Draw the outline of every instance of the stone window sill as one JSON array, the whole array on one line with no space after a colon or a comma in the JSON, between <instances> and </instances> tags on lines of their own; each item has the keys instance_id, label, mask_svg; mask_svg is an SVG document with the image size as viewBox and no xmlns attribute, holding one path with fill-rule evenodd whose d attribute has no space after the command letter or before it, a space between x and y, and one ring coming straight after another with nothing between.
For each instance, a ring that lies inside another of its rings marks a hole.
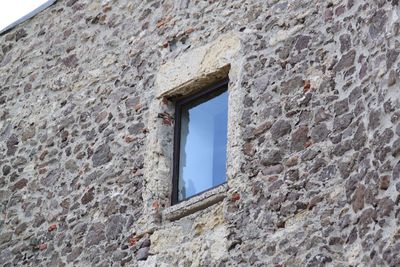
<instances>
[{"instance_id":1,"label":"stone window sill","mask_svg":"<svg viewBox=\"0 0 400 267\"><path fill-rule=\"evenodd\" d=\"M201 210L205 209L221 201L225 198L228 187L227 183L226 183L219 186L209 190L205 192L195 196L189 199L185 200L163 210L162 215L163 221L174 221L194 213Z\"/></svg>"}]
</instances>

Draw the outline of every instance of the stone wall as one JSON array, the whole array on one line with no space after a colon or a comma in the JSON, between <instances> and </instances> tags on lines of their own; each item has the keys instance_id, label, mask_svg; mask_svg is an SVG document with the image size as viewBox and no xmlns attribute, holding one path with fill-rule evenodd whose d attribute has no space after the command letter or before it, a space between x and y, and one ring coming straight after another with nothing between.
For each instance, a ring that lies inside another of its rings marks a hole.
<instances>
[{"instance_id":1,"label":"stone wall","mask_svg":"<svg viewBox=\"0 0 400 267\"><path fill-rule=\"evenodd\" d=\"M357 1L253 0L109 1L61 0L43 12L0 37L0 266L7 266L273 266L374 266L400 266L400 207L400 93L399 89L400 11L397 0ZM148 181L144 179L148 141L153 129L148 126L150 121L157 120L166 127L173 127L173 113L154 117L149 110L156 100L155 81L161 66L197 48L211 43L226 33L234 33L241 38L241 65L238 91L242 96L241 103L235 103L237 135L234 141L241 153L229 163L241 171L228 174L228 190L223 201L197 212L173 221L161 219L149 228L143 222L150 211L156 218L169 203L147 202Z\"/></svg>"}]
</instances>

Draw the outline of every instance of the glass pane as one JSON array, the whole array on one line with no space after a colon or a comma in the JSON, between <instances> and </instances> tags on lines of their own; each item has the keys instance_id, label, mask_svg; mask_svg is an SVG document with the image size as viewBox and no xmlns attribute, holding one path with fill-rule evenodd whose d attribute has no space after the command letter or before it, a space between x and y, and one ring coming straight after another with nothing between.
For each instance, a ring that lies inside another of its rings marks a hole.
<instances>
[{"instance_id":1,"label":"glass pane","mask_svg":"<svg viewBox=\"0 0 400 267\"><path fill-rule=\"evenodd\" d=\"M181 131L180 150L179 173L179 187L178 200L182 200L201 192L226 182L226 156L227 134L227 109L228 93L219 91L208 96L192 102L186 105L182 106L181 117Z\"/></svg>"}]
</instances>

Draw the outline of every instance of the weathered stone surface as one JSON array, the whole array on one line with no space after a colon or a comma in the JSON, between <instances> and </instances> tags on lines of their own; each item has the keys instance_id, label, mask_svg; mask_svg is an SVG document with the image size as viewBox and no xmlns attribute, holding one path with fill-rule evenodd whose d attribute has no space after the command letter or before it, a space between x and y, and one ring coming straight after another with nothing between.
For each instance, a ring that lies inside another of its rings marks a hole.
<instances>
[{"instance_id":1,"label":"weathered stone surface","mask_svg":"<svg viewBox=\"0 0 400 267\"><path fill-rule=\"evenodd\" d=\"M392 154L394 157L398 157L400 154L400 139L398 139L393 143L392 148Z\"/></svg>"},{"instance_id":2,"label":"weathered stone surface","mask_svg":"<svg viewBox=\"0 0 400 267\"><path fill-rule=\"evenodd\" d=\"M105 164L111 161L112 157L112 155L111 150L108 144L102 144L95 150L93 155L92 157L93 167L97 167Z\"/></svg>"},{"instance_id":3,"label":"weathered stone surface","mask_svg":"<svg viewBox=\"0 0 400 267\"><path fill-rule=\"evenodd\" d=\"M291 170L290 169L287 173L286 171L285 178L285 179L289 179L290 180L295 181L299 179L299 170L295 169Z\"/></svg>"},{"instance_id":4,"label":"weathered stone surface","mask_svg":"<svg viewBox=\"0 0 400 267\"><path fill-rule=\"evenodd\" d=\"M369 121L368 128L371 130L375 129L379 126L380 122L380 111L378 110L372 110L369 115Z\"/></svg>"},{"instance_id":5,"label":"weathered stone surface","mask_svg":"<svg viewBox=\"0 0 400 267\"><path fill-rule=\"evenodd\" d=\"M308 47L309 42L311 38L310 36L300 35L297 39L295 47L298 51L300 51Z\"/></svg>"},{"instance_id":6,"label":"weathered stone surface","mask_svg":"<svg viewBox=\"0 0 400 267\"><path fill-rule=\"evenodd\" d=\"M309 139L308 130L309 132L308 126L302 126L291 134L291 149L295 151L299 151L305 149L306 147L306 143L307 143Z\"/></svg>"},{"instance_id":7,"label":"weathered stone surface","mask_svg":"<svg viewBox=\"0 0 400 267\"><path fill-rule=\"evenodd\" d=\"M74 160L67 160L65 163L65 169L72 173L74 173L78 171L79 167Z\"/></svg>"},{"instance_id":8,"label":"weathered stone surface","mask_svg":"<svg viewBox=\"0 0 400 267\"><path fill-rule=\"evenodd\" d=\"M23 188L27 185L28 181L28 180L24 178L17 181L17 182L13 184L12 189L12 191L18 190Z\"/></svg>"},{"instance_id":9,"label":"weathered stone surface","mask_svg":"<svg viewBox=\"0 0 400 267\"><path fill-rule=\"evenodd\" d=\"M26 29L20 29L16 31L15 34L15 41L18 41L23 38L27 36L28 35L26 31L24 30Z\"/></svg>"},{"instance_id":10,"label":"weathered stone surface","mask_svg":"<svg viewBox=\"0 0 400 267\"><path fill-rule=\"evenodd\" d=\"M115 216L111 216L107 222L106 227L106 235L107 239L112 240L117 239L118 237L121 233L125 224L126 220L120 215L113 215Z\"/></svg>"},{"instance_id":11,"label":"weathered stone surface","mask_svg":"<svg viewBox=\"0 0 400 267\"><path fill-rule=\"evenodd\" d=\"M340 52L343 53L348 51L351 47L351 36L348 34L344 34L339 37L340 43Z\"/></svg>"},{"instance_id":12,"label":"weathered stone surface","mask_svg":"<svg viewBox=\"0 0 400 267\"><path fill-rule=\"evenodd\" d=\"M371 37L373 38L377 38L379 35L384 33L384 28L388 18L384 10L378 10L373 16L371 19L370 23L369 32Z\"/></svg>"},{"instance_id":13,"label":"weathered stone surface","mask_svg":"<svg viewBox=\"0 0 400 267\"><path fill-rule=\"evenodd\" d=\"M83 252L83 248L81 247L76 247L72 249L71 253L68 254L66 258L67 262L69 263L74 261L77 260L77 259L81 254Z\"/></svg>"},{"instance_id":14,"label":"weathered stone surface","mask_svg":"<svg viewBox=\"0 0 400 267\"><path fill-rule=\"evenodd\" d=\"M24 223L19 224L16 228L14 233L17 235L19 235L25 231L28 227L28 224L24 222Z\"/></svg>"},{"instance_id":15,"label":"weathered stone surface","mask_svg":"<svg viewBox=\"0 0 400 267\"><path fill-rule=\"evenodd\" d=\"M393 173L392 171L393 179L399 179L400 177L400 160L393 168Z\"/></svg>"},{"instance_id":16,"label":"weathered stone surface","mask_svg":"<svg viewBox=\"0 0 400 267\"><path fill-rule=\"evenodd\" d=\"M11 170L11 166L7 165L4 165L2 168L3 175L5 176L9 174Z\"/></svg>"},{"instance_id":17,"label":"weathered stone surface","mask_svg":"<svg viewBox=\"0 0 400 267\"><path fill-rule=\"evenodd\" d=\"M352 200L352 205L354 212L358 212L358 211L363 209L364 207L364 200L365 186L361 184L359 184L356 189Z\"/></svg>"},{"instance_id":18,"label":"weathered stone surface","mask_svg":"<svg viewBox=\"0 0 400 267\"><path fill-rule=\"evenodd\" d=\"M239 37L235 34L227 34L222 36L208 45L194 49L174 61L163 64L157 75L156 82L158 90L157 97L167 95L171 96L189 90L184 86L190 83L195 84L195 87L199 86L203 83L208 83L211 81L217 81L226 76L227 66L230 63L231 59L235 57L239 50L240 44ZM197 88L190 88L193 90ZM206 74L209 74L207 78Z\"/></svg>"},{"instance_id":19,"label":"weathered stone surface","mask_svg":"<svg viewBox=\"0 0 400 267\"><path fill-rule=\"evenodd\" d=\"M382 217L389 216L392 211L393 211L395 203L388 197L384 197L386 198L381 199L378 204L378 214L382 216Z\"/></svg>"},{"instance_id":20,"label":"weathered stone surface","mask_svg":"<svg viewBox=\"0 0 400 267\"><path fill-rule=\"evenodd\" d=\"M392 67L398 56L400 52L400 51L394 50L395 49L391 49L387 51L386 56L387 60L386 58L386 65L387 69L393 68Z\"/></svg>"},{"instance_id":21,"label":"weathered stone surface","mask_svg":"<svg viewBox=\"0 0 400 267\"><path fill-rule=\"evenodd\" d=\"M138 250L136 254L136 258L138 261L142 261L147 259L149 255L149 247L143 247Z\"/></svg>"},{"instance_id":22,"label":"weathered stone surface","mask_svg":"<svg viewBox=\"0 0 400 267\"><path fill-rule=\"evenodd\" d=\"M332 258L328 256L321 254L317 254L308 262L307 266L318 266L326 264L332 262Z\"/></svg>"},{"instance_id":23,"label":"weathered stone surface","mask_svg":"<svg viewBox=\"0 0 400 267\"><path fill-rule=\"evenodd\" d=\"M355 59L356 51L354 50L352 50L343 55L335 67L335 71L339 72L352 66L353 66L353 64Z\"/></svg>"},{"instance_id":24,"label":"weathered stone surface","mask_svg":"<svg viewBox=\"0 0 400 267\"><path fill-rule=\"evenodd\" d=\"M335 103L334 107L334 111L336 116L339 116L343 114L348 112L349 111L348 100L349 99L346 99L339 101Z\"/></svg>"},{"instance_id":25,"label":"weathered stone surface","mask_svg":"<svg viewBox=\"0 0 400 267\"><path fill-rule=\"evenodd\" d=\"M270 130L272 139L275 140L286 135L290 133L291 129L291 126L289 122L285 120L277 120L272 126Z\"/></svg>"},{"instance_id":26,"label":"weathered stone surface","mask_svg":"<svg viewBox=\"0 0 400 267\"><path fill-rule=\"evenodd\" d=\"M363 123L361 123L358 127L353 137L352 144L351 144L354 150L360 150L364 145L367 139L365 128Z\"/></svg>"},{"instance_id":27,"label":"weathered stone surface","mask_svg":"<svg viewBox=\"0 0 400 267\"><path fill-rule=\"evenodd\" d=\"M36 132L36 130L34 126L33 125L29 125L31 126L26 127L22 133L21 138L22 141L26 141L34 137L34 136Z\"/></svg>"},{"instance_id":28,"label":"weathered stone surface","mask_svg":"<svg viewBox=\"0 0 400 267\"><path fill-rule=\"evenodd\" d=\"M350 124L352 121L354 117L353 114L349 113L344 115L343 115L334 119L333 126L333 130L337 132L345 130Z\"/></svg>"},{"instance_id":29,"label":"weathered stone surface","mask_svg":"<svg viewBox=\"0 0 400 267\"><path fill-rule=\"evenodd\" d=\"M400 262L399 202L400 182L399 42L398 1L343 1L272 1L268 0L196 1L68 1L55 1L51 7L0 36L0 266L330 266L398 266ZM206 88L215 82L228 77L229 84L227 184L209 199L213 205L179 203L185 212L179 219L165 212L179 206L170 207L175 115L174 103L180 97Z\"/></svg>"},{"instance_id":30,"label":"weathered stone surface","mask_svg":"<svg viewBox=\"0 0 400 267\"><path fill-rule=\"evenodd\" d=\"M266 153L264 157L261 162L264 166L267 166L282 163L282 155L280 150L273 150L266 152Z\"/></svg>"},{"instance_id":31,"label":"weathered stone surface","mask_svg":"<svg viewBox=\"0 0 400 267\"><path fill-rule=\"evenodd\" d=\"M17 149L18 142L19 144L18 137L14 134L12 134L8 139L6 145L7 143L7 155L10 156L14 155Z\"/></svg>"},{"instance_id":32,"label":"weathered stone surface","mask_svg":"<svg viewBox=\"0 0 400 267\"><path fill-rule=\"evenodd\" d=\"M67 67L70 68L76 68L78 65L78 59L75 54L68 56L62 60L63 64Z\"/></svg>"},{"instance_id":33,"label":"weathered stone surface","mask_svg":"<svg viewBox=\"0 0 400 267\"><path fill-rule=\"evenodd\" d=\"M138 123L128 127L128 130L130 134L135 135L142 133L143 130L145 126L143 123Z\"/></svg>"},{"instance_id":34,"label":"weathered stone surface","mask_svg":"<svg viewBox=\"0 0 400 267\"><path fill-rule=\"evenodd\" d=\"M11 232L4 232L0 234L0 245L1 245L8 242L12 239L13 233Z\"/></svg>"},{"instance_id":35,"label":"weathered stone surface","mask_svg":"<svg viewBox=\"0 0 400 267\"><path fill-rule=\"evenodd\" d=\"M329 134L329 131L325 123L321 123L316 125L312 128L310 135L314 143L321 142L326 140Z\"/></svg>"},{"instance_id":36,"label":"weathered stone surface","mask_svg":"<svg viewBox=\"0 0 400 267\"><path fill-rule=\"evenodd\" d=\"M86 204L87 204L93 200L94 198L94 189L93 187L91 188L83 195L81 199L81 203L85 205Z\"/></svg>"},{"instance_id":37,"label":"weathered stone surface","mask_svg":"<svg viewBox=\"0 0 400 267\"><path fill-rule=\"evenodd\" d=\"M248 156L250 156L254 155L255 152L251 143L249 142L248 142L244 144L243 147L243 153Z\"/></svg>"},{"instance_id":38,"label":"weathered stone surface","mask_svg":"<svg viewBox=\"0 0 400 267\"><path fill-rule=\"evenodd\" d=\"M55 184L59 178L59 170L57 169L50 171L46 176L41 178L40 183L44 186L51 186Z\"/></svg>"},{"instance_id":39,"label":"weathered stone surface","mask_svg":"<svg viewBox=\"0 0 400 267\"><path fill-rule=\"evenodd\" d=\"M383 190L387 190L389 188L390 182L390 177L386 175L384 177L383 175L380 179L380 181L379 188Z\"/></svg>"},{"instance_id":40,"label":"weathered stone surface","mask_svg":"<svg viewBox=\"0 0 400 267\"><path fill-rule=\"evenodd\" d=\"M281 89L283 94L289 94L297 92L300 90L304 83L302 77L298 76L295 77L287 81L281 83Z\"/></svg>"},{"instance_id":41,"label":"weathered stone surface","mask_svg":"<svg viewBox=\"0 0 400 267\"><path fill-rule=\"evenodd\" d=\"M100 244L98 243L105 239L104 224L100 223L94 223L89 229L85 239L85 245L86 247L90 247L96 245Z\"/></svg>"},{"instance_id":42,"label":"weathered stone surface","mask_svg":"<svg viewBox=\"0 0 400 267\"><path fill-rule=\"evenodd\" d=\"M333 151L333 155L338 156L343 156L346 152L350 150L351 148L352 141L350 140L345 140L347 141L343 141L339 143L338 143Z\"/></svg>"},{"instance_id":43,"label":"weathered stone surface","mask_svg":"<svg viewBox=\"0 0 400 267\"><path fill-rule=\"evenodd\" d=\"M262 173L265 175L279 174L280 173L283 171L283 168L282 164L278 164L276 165L272 165L267 167L262 170Z\"/></svg>"},{"instance_id":44,"label":"weathered stone surface","mask_svg":"<svg viewBox=\"0 0 400 267\"><path fill-rule=\"evenodd\" d=\"M396 71L392 70L389 73L388 82L388 86L392 86L396 84L396 83L399 78L399 76Z\"/></svg>"}]
</instances>

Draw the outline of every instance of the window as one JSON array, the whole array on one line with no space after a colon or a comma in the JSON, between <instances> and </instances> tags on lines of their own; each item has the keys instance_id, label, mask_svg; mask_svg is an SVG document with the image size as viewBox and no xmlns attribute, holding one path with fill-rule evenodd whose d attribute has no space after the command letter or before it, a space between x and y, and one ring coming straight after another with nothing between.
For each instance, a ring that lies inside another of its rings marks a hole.
<instances>
[{"instance_id":1,"label":"window","mask_svg":"<svg viewBox=\"0 0 400 267\"><path fill-rule=\"evenodd\" d=\"M189 152L190 135L194 132L189 128L194 121L190 113L194 107L187 106L196 99L205 103L214 98L206 99L215 93L228 91L224 96L226 100L229 94L229 102L238 104L228 106L227 99L221 108L228 112L225 121L232 125L239 125L244 109L242 105L246 91L242 90L241 79L244 60L242 51L243 47L241 32L229 32L220 36L210 43L183 51L181 55L172 58L160 66L154 81L154 99L149 107L148 119L147 151L144 156L144 165L143 176L145 183L142 191L143 203L143 214L140 220L143 224L143 228L152 228L159 224L167 223L204 210L214 205L220 205L227 195L235 190L236 183L241 177L241 164L245 158L242 151L242 127L226 127L228 134L217 135L220 137L235 137L227 138L226 145L222 145L222 157L211 156L212 162L218 159L227 164L221 164L224 175L221 179L223 184L213 187L218 184L217 177L209 175L208 185L202 188L193 186L194 192L188 192L188 179L183 168L189 169L190 163ZM186 120L186 136L181 139L181 119L184 107L190 120ZM183 175L179 176L180 142L184 151L182 169ZM205 172L206 162L200 162L201 166L197 171ZM229 89L226 82L217 84L224 79L228 80L229 76ZM212 154L219 154L216 149ZM216 84L212 89L207 87ZM175 123L171 123L174 116Z\"/></svg>"},{"instance_id":2,"label":"window","mask_svg":"<svg viewBox=\"0 0 400 267\"><path fill-rule=\"evenodd\" d=\"M174 161L173 180L172 205L222 184L226 182L226 158L227 136L228 101L227 80L208 89L201 92L181 99L176 102L175 118L176 118L174 138Z\"/></svg>"}]
</instances>

